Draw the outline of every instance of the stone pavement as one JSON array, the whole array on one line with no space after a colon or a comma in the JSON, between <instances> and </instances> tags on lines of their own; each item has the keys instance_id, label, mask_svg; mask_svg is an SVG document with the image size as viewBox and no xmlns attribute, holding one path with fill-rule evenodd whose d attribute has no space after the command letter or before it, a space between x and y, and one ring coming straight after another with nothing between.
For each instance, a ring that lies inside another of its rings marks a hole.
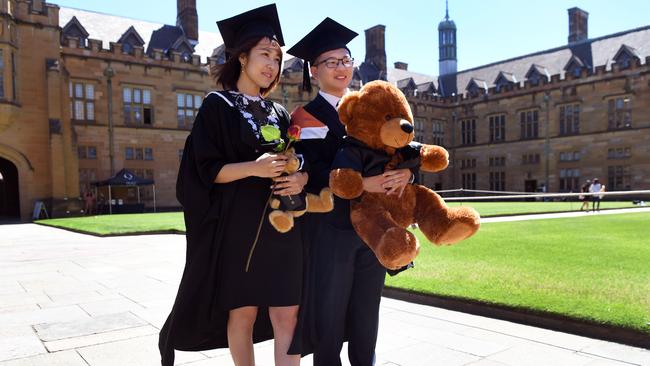
<instances>
[{"instance_id":1,"label":"stone pavement","mask_svg":"<svg viewBox=\"0 0 650 366\"><path fill-rule=\"evenodd\" d=\"M157 346L157 333L172 305L184 262L184 237L180 235L161 235L100 238L32 224L0 225L0 366L106 366L159 365ZM382 302L377 364L413 366L448 365L518 366L525 365L583 365L587 366L616 365L650 365L650 351L646 350L498 320L384 298ZM177 364L197 366L232 365L227 349L202 352L177 352ZM256 345L257 365L273 365L272 342ZM312 365L311 358L306 357L301 364Z\"/></svg>"}]
</instances>

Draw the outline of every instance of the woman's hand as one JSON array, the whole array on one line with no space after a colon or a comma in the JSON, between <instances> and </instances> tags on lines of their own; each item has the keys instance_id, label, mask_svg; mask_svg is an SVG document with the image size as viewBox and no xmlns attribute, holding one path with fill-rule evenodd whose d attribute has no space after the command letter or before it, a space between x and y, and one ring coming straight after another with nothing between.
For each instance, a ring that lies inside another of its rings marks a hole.
<instances>
[{"instance_id":1,"label":"woman's hand","mask_svg":"<svg viewBox=\"0 0 650 366\"><path fill-rule=\"evenodd\" d=\"M384 181L381 187L385 190L386 194L396 194L401 197L405 187L409 184L412 176L412 172L408 169L397 169L387 171L383 173Z\"/></svg>"},{"instance_id":2,"label":"woman's hand","mask_svg":"<svg viewBox=\"0 0 650 366\"><path fill-rule=\"evenodd\" d=\"M287 162L287 156L280 154L273 154L265 153L258 158L257 158L253 165L253 171L251 175L259 177L267 177L269 178L278 177L283 171Z\"/></svg>"},{"instance_id":3,"label":"woman's hand","mask_svg":"<svg viewBox=\"0 0 650 366\"><path fill-rule=\"evenodd\" d=\"M302 191L308 180L308 174L301 172L297 172L290 175L284 176L280 176L273 179L275 183L274 187L274 193L278 195L286 196L299 194Z\"/></svg>"}]
</instances>

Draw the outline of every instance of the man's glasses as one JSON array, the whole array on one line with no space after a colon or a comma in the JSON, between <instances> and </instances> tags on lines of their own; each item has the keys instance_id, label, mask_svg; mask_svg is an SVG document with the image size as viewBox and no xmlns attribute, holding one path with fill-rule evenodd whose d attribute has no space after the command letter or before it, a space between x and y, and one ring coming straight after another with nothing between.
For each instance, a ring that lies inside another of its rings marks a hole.
<instances>
[{"instance_id":1,"label":"man's glasses","mask_svg":"<svg viewBox=\"0 0 650 366\"><path fill-rule=\"evenodd\" d=\"M322 64L323 64L328 68L333 69L337 68L339 64L342 64L345 68L349 68L354 66L354 58L346 57L339 59L333 58L329 58L315 64L314 66L318 66Z\"/></svg>"}]
</instances>

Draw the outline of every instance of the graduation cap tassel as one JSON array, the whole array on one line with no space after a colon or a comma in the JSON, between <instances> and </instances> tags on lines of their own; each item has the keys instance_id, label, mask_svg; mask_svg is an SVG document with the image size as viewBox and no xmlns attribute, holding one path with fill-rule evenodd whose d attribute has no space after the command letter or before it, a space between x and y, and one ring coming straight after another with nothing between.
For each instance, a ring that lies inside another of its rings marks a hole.
<instances>
[{"instance_id":1,"label":"graduation cap tassel","mask_svg":"<svg viewBox=\"0 0 650 366\"><path fill-rule=\"evenodd\" d=\"M307 91L309 93L313 92L312 91L311 82L311 78L309 70L309 62L305 60L303 66L303 80L302 87L303 91Z\"/></svg>"}]
</instances>

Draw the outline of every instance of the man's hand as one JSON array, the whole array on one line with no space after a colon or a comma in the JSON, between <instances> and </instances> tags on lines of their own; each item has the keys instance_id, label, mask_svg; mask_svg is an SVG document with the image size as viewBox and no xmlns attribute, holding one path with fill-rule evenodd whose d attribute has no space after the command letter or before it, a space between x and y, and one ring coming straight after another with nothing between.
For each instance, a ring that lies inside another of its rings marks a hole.
<instances>
[{"instance_id":1,"label":"man's hand","mask_svg":"<svg viewBox=\"0 0 650 366\"><path fill-rule=\"evenodd\" d=\"M376 193L386 193L386 189L383 186L385 182L385 177L382 175L376 175L378 176L367 177L363 178L363 187L364 191Z\"/></svg>"},{"instance_id":2,"label":"man's hand","mask_svg":"<svg viewBox=\"0 0 650 366\"><path fill-rule=\"evenodd\" d=\"M275 183L274 189L274 193L278 195L288 196L291 195L297 195L302 191L308 180L308 174L301 172L297 172L290 175L277 177L273 179Z\"/></svg>"},{"instance_id":3,"label":"man's hand","mask_svg":"<svg viewBox=\"0 0 650 366\"><path fill-rule=\"evenodd\" d=\"M400 197L402 196L404 189L409 183L412 176L412 172L408 169L399 169L395 170L390 170L383 173L384 181L382 187L388 195L396 194Z\"/></svg>"}]
</instances>

